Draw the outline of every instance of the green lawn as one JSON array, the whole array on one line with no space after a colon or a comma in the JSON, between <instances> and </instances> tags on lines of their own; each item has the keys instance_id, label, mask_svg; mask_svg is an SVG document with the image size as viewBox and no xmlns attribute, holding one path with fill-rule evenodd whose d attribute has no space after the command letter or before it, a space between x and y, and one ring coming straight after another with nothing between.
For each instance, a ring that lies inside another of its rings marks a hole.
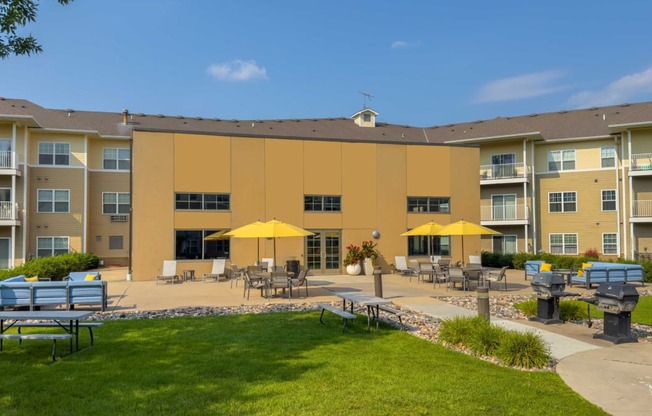
<instances>
[{"instance_id":1,"label":"green lawn","mask_svg":"<svg viewBox=\"0 0 652 416\"><path fill-rule=\"evenodd\" d=\"M52 363L49 357L51 343L46 341L5 342L5 349L0 355L0 373L3 379L0 389L0 414L6 416L23 414L108 415L140 414L315 415L467 415L471 414L516 415L543 413L550 415L591 415L606 414L569 389L555 373L520 371L501 367L446 349L387 326L366 332L366 318L360 317L342 334L339 317L325 315L327 325L319 324L319 312L313 312L123 321L110 321L95 331L95 346ZM87 330L83 330L82 344L88 342ZM67 353L67 343L61 343L59 350Z\"/></svg>"}]
</instances>

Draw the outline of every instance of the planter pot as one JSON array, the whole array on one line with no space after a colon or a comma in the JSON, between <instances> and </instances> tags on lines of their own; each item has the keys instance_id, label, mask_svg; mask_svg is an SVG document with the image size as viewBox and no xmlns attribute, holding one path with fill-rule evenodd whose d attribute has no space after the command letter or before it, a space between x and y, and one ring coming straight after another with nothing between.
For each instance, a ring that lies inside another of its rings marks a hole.
<instances>
[{"instance_id":1,"label":"planter pot","mask_svg":"<svg viewBox=\"0 0 652 416\"><path fill-rule=\"evenodd\" d=\"M362 269L361 265L358 263L353 265L348 265L346 266L346 270L348 275L358 275L361 273Z\"/></svg>"},{"instance_id":2,"label":"planter pot","mask_svg":"<svg viewBox=\"0 0 652 416\"><path fill-rule=\"evenodd\" d=\"M370 258L366 258L364 261L364 269L365 275L370 276L373 274L374 267Z\"/></svg>"}]
</instances>

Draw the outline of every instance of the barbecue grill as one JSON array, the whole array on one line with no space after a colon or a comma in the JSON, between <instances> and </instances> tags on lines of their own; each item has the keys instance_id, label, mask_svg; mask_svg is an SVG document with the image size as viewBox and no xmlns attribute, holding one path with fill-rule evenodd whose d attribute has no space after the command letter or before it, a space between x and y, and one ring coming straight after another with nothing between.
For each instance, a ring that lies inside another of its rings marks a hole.
<instances>
[{"instance_id":1,"label":"barbecue grill","mask_svg":"<svg viewBox=\"0 0 652 416\"><path fill-rule=\"evenodd\" d=\"M637 337L631 334L631 313L635 308L639 299L639 295L635 287L619 282L613 283L601 283L595 291L595 296L591 298L581 298L582 301L596 305L597 309L604 312L604 333L598 333L593 335L594 338L604 339L617 344L629 342L637 342Z\"/></svg>"},{"instance_id":2,"label":"barbecue grill","mask_svg":"<svg viewBox=\"0 0 652 416\"><path fill-rule=\"evenodd\" d=\"M580 296L577 294L565 292L565 281L562 275L551 273L540 273L534 275L531 281L531 286L534 291L534 296L537 297L537 316L528 318L531 320L541 322L545 324L564 323L560 318L559 304L560 297L571 296Z\"/></svg>"}]
</instances>

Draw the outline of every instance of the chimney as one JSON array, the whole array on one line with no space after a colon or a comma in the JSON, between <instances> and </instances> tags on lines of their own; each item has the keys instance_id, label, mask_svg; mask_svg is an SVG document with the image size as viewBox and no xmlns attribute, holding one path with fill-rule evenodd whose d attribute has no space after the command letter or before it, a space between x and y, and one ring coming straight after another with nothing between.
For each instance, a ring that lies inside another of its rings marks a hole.
<instances>
[{"instance_id":1,"label":"chimney","mask_svg":"<svg viewBox=\"0 0 652 416\"><path fill-rule=\"evenodd\" d=\"M122 113L123 117L123 124L126 125L128 124L129 109L123 109Z\"/></svg>"}]
</instances>

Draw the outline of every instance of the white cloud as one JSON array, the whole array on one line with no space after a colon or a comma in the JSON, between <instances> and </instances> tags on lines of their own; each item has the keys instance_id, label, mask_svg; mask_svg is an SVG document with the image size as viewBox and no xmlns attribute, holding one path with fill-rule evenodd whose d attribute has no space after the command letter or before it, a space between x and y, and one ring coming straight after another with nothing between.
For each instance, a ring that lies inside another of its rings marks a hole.
<instances>
[{"instance_id":1,"label":"white cloud","mask_svg":"<svg viewBox=\"0 0 652 416\"><path fill-rule=\"evenodd\" d=\"M390 47L393 49L402 49L409 48L417 46L417 44L404 41L393 41Z\"/></svg>"},{"instance_id":2,"label":"white cloud","mask_svg":"<svg viewBox=\"0 0 652 416\"><path fill-rule=\"evenodd\" d=\"M545 71L496 80L484 85L481 90L476 96L474 101L478 103L515 100L536 97L551 94L566 88L564 85L555 85L556 81L564 75L561 71Z\"/></svg>"},{"instance_id":3,"label":"white cloud","mask_svg":"<svg viewBox=\"0 0 652 416\"><path fill-rule=\"evenodd\" d=\"M258 79L268 79L266 70L264 67L260 67L254 60L245 61L241 60L232 60L234 61L218 64L213 64L208 67L207 72L212 76L220 80L229 81L248 81Z\"/></svg>"},{"instance_id":4,"label":"white cloud","mask_svg":"<svg viewBox=\"0 0 652 416\"><path fill-rule=\"evenodd\" d=\"M593 91L582 91L570 97L569 102L578 107L586 107L603 106L624 103L641 94L652 93L652 66L644 71L637 73L626 75L612 82L602 89Z\"/></svg>"}]
</instances>

